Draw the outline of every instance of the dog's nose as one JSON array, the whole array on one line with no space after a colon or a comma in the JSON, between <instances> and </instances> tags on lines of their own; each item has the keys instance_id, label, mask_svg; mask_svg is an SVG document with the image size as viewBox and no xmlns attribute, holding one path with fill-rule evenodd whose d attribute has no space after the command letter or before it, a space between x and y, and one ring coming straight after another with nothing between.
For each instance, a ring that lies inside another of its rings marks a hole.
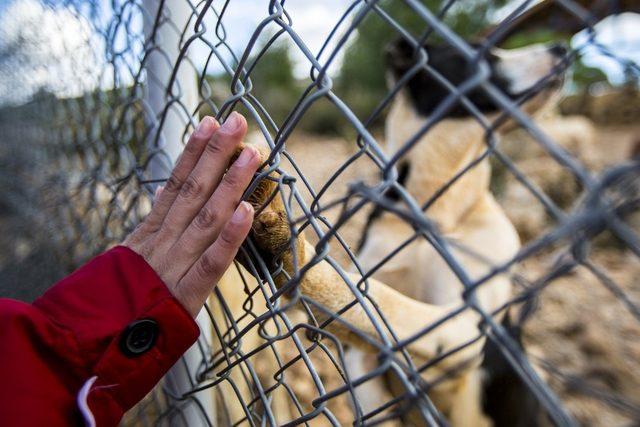
<instances>
[{"instance_id":1,"label":"dog's nose","mask_svg":"<svg viewBox=\"0 0 640 427\"><path fill-rule=\"evenodd\" d=\"M549 51L550 53L557 57L563 57L567 54L568 50L566 46L564 44L560 43L556 43L551 45L550 44Z\"/></svg>"}]
</instances>

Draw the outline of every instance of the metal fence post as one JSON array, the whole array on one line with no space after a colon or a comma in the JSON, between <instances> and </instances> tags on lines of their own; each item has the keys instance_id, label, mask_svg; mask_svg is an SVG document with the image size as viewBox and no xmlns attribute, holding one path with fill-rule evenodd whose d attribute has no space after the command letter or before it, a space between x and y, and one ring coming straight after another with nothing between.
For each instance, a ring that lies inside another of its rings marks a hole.
<instances>
[{"instance_id":1,"label":"metal fence post","mask_svg":"<svg viewBox=\"0 0 640 427\"><path fill-rule=\"evenodd\" d=\"M163 155L155 155L150 166L152 179L160 179L168 177L172 167L183 148L184 130L190 119L185 113L194 111L198 102L197 78L194 70L183 63L178 71L173 86L169 88L170 79L179 56L181 36L181 32L191 17L192 9L187 1L178 1L144 0L144 31L148 52L145 69L147 74L145 89L145 100L155 120L149 125L153 126L149 136L150 150L162 149ZM165 378L165 386L170 396L180 396L193 389L198 382L196 372L209 348L209 341L211 334L211 323L203 309L197 318L201 333L199 339L174 366ZM215 420L215 412L213 396L210 389L191 395L178 415L172 417L172 425L186 425L190 426L207 425L209 420ZM170 98L179 97L179 109L177 103L164 112Z\"/></svg>"}]
</instances>

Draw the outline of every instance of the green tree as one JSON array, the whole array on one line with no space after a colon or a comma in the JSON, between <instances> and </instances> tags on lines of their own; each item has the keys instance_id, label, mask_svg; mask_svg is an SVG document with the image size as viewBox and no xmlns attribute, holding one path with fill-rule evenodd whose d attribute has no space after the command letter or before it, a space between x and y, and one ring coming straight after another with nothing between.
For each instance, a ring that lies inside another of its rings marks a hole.
<instances>
[{"instance_id":1,"label":"green tree","mask_svg":"<svg viewBox=\"0 0 640 427\"><path fill-rule=\"evenodd\" d=\"M257 65L251 74L251 79L254 84L254 89L258 92L265 88L270 87L285 90L289 90L295 86L296 82L292 72L294 65L289 52L289 45L283 41L276 41L268 49L259 60Z\"/></svg>"},{"instance_id":2,"label":"green tree","mask_svg":"<svg viewBox=\"0 0 640 427\"><path fill-rule=\"evenodd\" d=\"M281 124L297 99L297 94L300 90L298 82L293 74L294 65L289 52L289 45L285 42L284 37L272 43L259 59L257 57L271 37L265 36L254 49L254 53L245 64L245 69L251 71L248 77L251 81L251 94L266 110L277 125ZM209 85L213 89L212 101L218 105L231 96L233 92L231 87L232 79L226 72L205 76ZM201 115L213 114L210 108L205 105L200 110ZM249 114L240 104L239 111L243 114ZM255 59L258 63L253 66ZM245 80L248 76L241 76Z\"/></svg>"},{"instance_id":3,"label":"green tree","mask_svg":"<svg viewBox=\"0 0 640 427\"><path fill-rule=\"evenodd\" d=\"M345 53L342 68L337 82L339 93L361 119L365 119L383 98L387 92L385 77L384 49L387 44L399 36L398 32L375 11L370 11L359 25L353 41ZM455 3L446 13L443 20L451 29L464 38L470 39L488 26L493 12L506 3L506 0L487 1L463 0ZM430 26L410 7L402 0L381 0L377 5L415 37L419 37L430 30ZM434 0L422 0L423 4L436 15L445 2ZM437 43L441 41L436 31L429 38L430 42Z\"/></svg>"},{"instance_id":4,"label":"green tree","mask_svg":"<svg viewBox=\"0 0 640 427\"><path fill-rule=\"evenodd\" d=\"M571 74L571 79L573 86L571 89L575 92L581 92L589 89L594 83L607 83L609 82L606 74L601 69L589 66L584 63L581 58L577 58L573 64Z\"/></svg>"},{"instance_id":5,"label":"green tree","mask_svg":"<svg viewBox=\"0 0 640 427\"><path fill-rule=\"evenodd\" d=\"M273 120L279 125L283 122L290 110L294 106L300 91L298 83L293 74L294 63L291 58L289 44L284 40L276 40L259 59L256 66L250 74L252 85L252 93L255 97L268 111Z\"/></svg>"}]
</instances>

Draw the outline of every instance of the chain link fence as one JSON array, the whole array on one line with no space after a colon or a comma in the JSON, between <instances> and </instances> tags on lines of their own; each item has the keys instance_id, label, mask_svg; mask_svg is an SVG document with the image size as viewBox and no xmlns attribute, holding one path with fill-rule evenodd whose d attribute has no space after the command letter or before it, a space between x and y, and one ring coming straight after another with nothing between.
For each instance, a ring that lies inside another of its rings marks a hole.
<instances>
[{"instance_id":1,"label":"chain link fence","mask_svg":"<svg viewBox=\"0 0 640 427\"><path fill-rule=\"evenodd\" d=\"M203 116L212 114L222 122L234 109L246 115L251 131L248 141L263 147L265 165L245 194L257 211L253 232L198 319L202 332L200 340L154 391L125 417L127 425L550 425L636 425L640 418L640 345L638 203L637 127L596 125L584 117L561 115L558 110L586 112L586 102L599 103L598 82L571 104L565 87L578 91L586 54L595 52L623 71L625 85L604 109L636 117L638 64L600 39L598 21L639 11L635 1L516 1L497 4L460 0L424 3L419 0L331 2L324 6L281 1L18 1L5 7L23 15L6 26L0 61L5 106L0 110L3 248L3 292L33 299L43 286L95 254L120 242L147 213L155 187L165 181L188 136ZM380 91L353 90L342 70L358 67L389 81ZM498 50L519 37L534 42L543 32L548 43L512 50ZM326 20L325 8L333 11L319 43L306 29ZM386 35L373 55L357 63L369 40L379 40L380 30ZM295 15L306 7L317 12L298 25ZM472 37L458 28L481 26ZM282 84L282 66L293 76Z\"/></svg>"}]
</instances>

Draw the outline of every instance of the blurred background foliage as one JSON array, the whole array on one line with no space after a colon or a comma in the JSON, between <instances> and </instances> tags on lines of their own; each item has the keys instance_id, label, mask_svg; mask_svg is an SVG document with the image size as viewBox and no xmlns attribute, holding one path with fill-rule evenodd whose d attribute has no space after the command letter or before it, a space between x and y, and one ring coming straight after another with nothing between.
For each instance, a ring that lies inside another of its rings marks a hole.
<instances>
[{"instance_id":1,"label":"blurred background foliage","mask_svg":"<svg viewBox=\"0 0 640 427\"><path fill-rule=\"evenodd\" d=\"M385 73L385 48L389 42L400 37L400 33L381 16L387 15L413 36L434 44L442 42L437 33L403 0L378 0L375 9L370 11L350 35L339 65L329 70L334 84L332 89L339 99L346 103L358 118L374 131L379 131L383 125L384 113L372 119L372 115L388 92ZM301 75L293 58L292 42L283 31L276 41L268 47L250 73L251 85L250 95L258 101L254 106L265 105L277 128L282 126L303 96L310 96L306 89L313 84L308 75ZM482 39L493 25L504 17L503 9L514 0L460 0L453 2L437 0L419 0L430 10L444 21L450 29L467 40ZM330 100L320 96L303 115L298 129L315 134L352 136L354 129ZM592 88L610 87L606 75L601 69L587 66L578 55L574 60L568 79L567 89L575 102L568 102L567 112L582 113L585 94L593 93ZM202 93L203 98L211 98L199 108L198 115L216 114L213 108L231 96L231 75L220 73L203 76L213 91ZM517 48L536 43L565 41L568 45L571 39L569 35L548 29L537 29L515 33L501 43L502 48ZM270 40L274 33L267 31L254 48L245 68L250 66ZM15 61L15 45L0 51L0 66L6 66L7 61ZM247 109L238 104L237 109L242 113L248 113ZM319 63L324 63L330 51L324 53ZM41 93L33 98L41 98Z\"/></svg>"},{"instance_id":2,"label":"blurred background foliage","mask_svg":"<svg viewBox=\"0 0 640 427\"><path fill-rule=\"evenodd\" d=\"M376 106L384 97L388 89L386 83L384 53L386 45L399 36L398 32L381 17L379 12L369 14L358 27L354 40L346 51L342 68L336 85L342 96L361 119L366 119ZM472 39L489 26L491 17L497 9L505 4L507 0L487 1L478 1L468 0L456 2L446 11L440 8L448 3L435 0L422 0L433 13L444 14L443 20L452 30L466 39ZM403 2L393 1L383 1L379 3L381 9L415 37L421 39L428 35L427 42L432 43L440 43L437 32L433 31L417 13Z\"/></svg>"},{"instance_id":3,"label":"blurred background foliage","mask_svg":"<svg viewBox=\"0 0 640 427\"><path fill-rule=\"evenodd\" d=\"M430 43L441 43L439 37L412 8L402 1L382 0L377 3L378 9L368 13L349 39L340 68L333 76L333 90L352 110L361 121L367 122L388 91L385 73L384 46L401 35L380 16L386 14L417 38L425 38ZM251 73L252 87L251 93L261 104L269 106L269 113L279 127L284 122L311 82L308 78L297 78L294 74L294 67L288 42L285 36L279 38L266 52ZM444 22L459 35L468 40L480 39L496 20L497 14L510 0L483 1L465 0L455 2L446 10L447 2L436 0L421 0L431 11L443 17ZM311 133L333 135L353 132L347 122L330 101L320 97L304 115L298 128ZM589 67L577 57L570 73L570 89L575 96L589 90L592 85L606 83L608 78L600 69ZM565 40L568 45L571 39L566 35L549 30L539 29L522 33L516 33L500 44L505 48L517 48L536 43ZM228 91L230 79L227 75L207 76L213 86ZM369 123L370 129L379 130L383 124L384 114ZM265 36L262 45L270 38ZM253 51L260 52L260 45Z\"/></svg>"},{"instance_id":4,"label":"blurred background foliage","mask_svg":"<svg viewBox=\"0 0 640 427\"><path fill-rule=\"evenodd\" d=\"M333 77L334 82L333 91L348 105L361 121L366 121L387 93L384 56L385 46L400 34L380 16L385 13L415 37L423 37L430 28L414 10L403 1L383 0L377 3L377 9L368 13L349 38L340 69ZM267 50L251 74L253 85L252 94L263 104L269 106L269 113L278 126L284 122L290 111L310 83L309 79L297 79L293 73L294 69L288 44L283 37ZM465 0L455 2L447 11L439 9L444 2L436 0L421 0L433 13L444 13L444 20L452 29L465 38L471 38L487 27L496 10L506 4L508 0L487 1ZM308 132L324 134L340 134L347 130L347 123L332 103L324 98L317 100L303 118L299 127ZM209 76L210 82L215 86L230 82L226 76ZM435 32L429 35L428 40L437 44L438 38ZM375 128L382 124L381 116L370 124ZM264 36L262 45L270 38ZM260 47L254 50L260 52Z\"/></svg>"}]
</instances>

